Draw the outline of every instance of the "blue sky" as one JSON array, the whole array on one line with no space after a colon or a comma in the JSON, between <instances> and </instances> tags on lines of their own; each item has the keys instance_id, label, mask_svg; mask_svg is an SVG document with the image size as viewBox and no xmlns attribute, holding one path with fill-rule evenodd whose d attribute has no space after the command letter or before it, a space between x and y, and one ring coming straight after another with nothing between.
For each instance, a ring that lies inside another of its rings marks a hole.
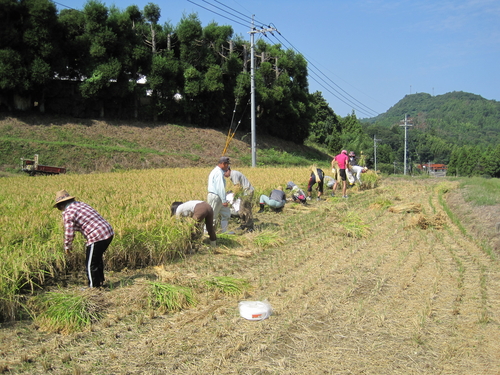
<instances>
[{"instance_id":1,"label":"blue sky","mask_svg":"<svg viewBox=\"0 0 500 375\"><path fill-rule=\"evenodd\" d=\"M500 0L313 0L309 1L299 0L184 0L152 1L144 0L101 1L109 7L113 5L123 10L130 5L136 5L142 10L149 1L161 8L161 23L169 22L175 26L184 14L197 13L203 27L214 20L220 25L232 25L236 34L249 40L250 18L255 15L256 25L271 24L281 33L264 37L269 43L279 43L302 54L309 61L309 92L321 91L331 107L338 115L345 116L354 110L359 118L371 117L385 112L406 95L423 92L438 96L453 91L470 92L491 100L500 100ZM82 9L87 0L59 0L55 3L59 9L66 7Z\"/></svg>"}]
</instances>

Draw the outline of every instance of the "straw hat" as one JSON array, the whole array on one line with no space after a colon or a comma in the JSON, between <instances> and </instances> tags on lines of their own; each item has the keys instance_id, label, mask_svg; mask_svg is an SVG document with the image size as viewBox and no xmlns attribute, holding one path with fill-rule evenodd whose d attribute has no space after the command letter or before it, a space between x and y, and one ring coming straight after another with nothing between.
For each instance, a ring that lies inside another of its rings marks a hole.
<instances>
[{"instance_id":1,"label":"straw hat","mask_svg":"<svg viewBox=\"0 0 500 375\"><path fill-rule=\"evenodd\" d=\"M56 193L56 195L54 207L57 208L57 205L60 203L73 199L75 199L76 198L72 196L65 190L61 190Z\"/></svg>"}]
</instances>

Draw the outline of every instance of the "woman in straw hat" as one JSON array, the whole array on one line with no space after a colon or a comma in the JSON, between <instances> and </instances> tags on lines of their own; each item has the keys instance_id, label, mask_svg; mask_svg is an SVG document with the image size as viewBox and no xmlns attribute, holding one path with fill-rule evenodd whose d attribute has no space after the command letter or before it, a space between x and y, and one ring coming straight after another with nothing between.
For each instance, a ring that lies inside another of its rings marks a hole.
<instances>
[{"instance_id":1,"label":"woman in straw hat","mask_svg":"<svg viewBox=\"0 0 500 375\"><path fill-rule=\"evenodd\" d=\"M88 285L90 288L103 286L104 280L104 270L103 255L114 237L114 232L112 226L93 208L84 202L79 202L65 190L57 191L54 207L62 211L63 222L65 230L64 248L67 255L72 250L72 246L75 235L75 232L81 232L86 241L86 269L88 281Z\"/></svg>"}]
</instances>

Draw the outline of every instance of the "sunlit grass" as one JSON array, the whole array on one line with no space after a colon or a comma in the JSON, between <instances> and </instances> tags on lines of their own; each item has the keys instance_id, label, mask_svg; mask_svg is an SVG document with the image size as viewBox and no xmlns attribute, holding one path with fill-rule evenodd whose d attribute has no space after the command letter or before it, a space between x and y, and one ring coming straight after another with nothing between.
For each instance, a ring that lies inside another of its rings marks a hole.
<instances>
[{"instance_id":1,"label":"sunlit grass","mask_svg":"<svg viewBox=\"0 0 500 375\"><path fill-rule=\"evenodd\" d=\"M99 320L101 316L98 304L92 300L91 295L87 293L69 292L57 291L59 292L49 292L39 295L33 300L34 312L35 317L34 322L41 330L51 332L65 333L66 334L79 331L89 327L93 323Z\"/></svg>"},{"instance_id":2,"label":"sunlit grass","mask_svg":"<svg viewBox=\"0 0 500 375\"><path fill-rule=\"evenodd\" d=\"M213 277L204 281L204 282L209 288L217 290L225 294L230 295L239 295L250 288L250 285L247 280L230 277L224 276L219 277Z\"/></svg>"},{"instance_id":3,"label":"sunlit grass","mask_svg":"<svg viewBox=\"0 0 500 375\"><path fill-rule=\"evenodd\" d=\"M164 264L183 256L188 249L201 245L201 239L192 239L192 222L176 220L170 216L170 206L173 201L206 200L207 192L207 178L212 168L172 168L167 169L132 170L123 172L82 175L66 175L33 177L23 176L0 179L0 297L0 320L14 319L18 314L20 306L18 296L28 290L34 290L39 287L43 288L47 280L58 283L58 275L82 270L85 258L83 237L77 233L71 255L65 256L63 248L63 232L61 212L53 208L55 193L63 188L80 200L93 206L115 229L115 238L105 254L106 271L119 271L125 268L131 269ZM261 194L269 194L272 189L292 181L305 190L310 174L309 167L285 168L243 168L238 168L255 187L254 199L257 203ZM264 248L279 245L283 241L277 234L264 231L255 236L255 244ZM231 189L232 185L228 180L226 188Z\"/></svg>"},{"instance_id":4,"label":"sunlit grass","mask_svg":"<svg viewBox=\"0 0 500 375\"><path fill-rule=\"evenodd\" d=\"M267 230L260 232L254 237L253 242L258 246L262 248L266 248L278 246L284 243L285 242L283 238L281 237L279 233Z\"/></svg>"},{"instance_id":5,"label":"sunlit grass","mask_svg":"<svg viewBox=\"0 0 500 375\"><path fill-rule=\"evenodd\" d=\"M464 179L461 180L461 186L466 188L466 192L464 196L466 202L470 202L477 206L486 206L500 204L500 179L494 178L488 179L480 178L476 178Z\"/></svg>"},{"instance_id":6,"label":"sunlit grass","mask_svg":"<svg viewBox=\"0 0 500 375\"><path fill-rule=\"evenodd\" d=\"M150 282L149 299L149 303L150 307L157 309L163 312L170 311L178 311L196 305L197 302L193 290L187 287L174 285L160 282Z\"/></svg>"}]
</instances>

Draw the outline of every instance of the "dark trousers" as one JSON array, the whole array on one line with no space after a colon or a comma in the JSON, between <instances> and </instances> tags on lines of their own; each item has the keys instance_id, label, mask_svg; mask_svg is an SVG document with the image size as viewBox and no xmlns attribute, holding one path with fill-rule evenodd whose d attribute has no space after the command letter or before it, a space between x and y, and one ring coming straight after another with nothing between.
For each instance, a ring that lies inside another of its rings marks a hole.
<instances>
[{"instance_id":1,"label":"dark trousers","mask_svg":"<svg viewBox=\"0 0 500 375\"><path fill-rule=\"evenodd\" d=\"M209 235L211 241L216 241L217 238L214 226L214 213L212 208L207 202L202 202L195 205L193 212L193 219L200 223L204 220L205 222L206 229ZM202 229L200 225L200 232Z\"/></svg>"},{"instance_id":2,"label":"dark trousers","mask_svg":"<svg viewBox=\"0 0 500 375\"><path fill-rule=\"evenodd\" d=\"M89 284L88 283L89 287L101 287L105 281L104 274L104 270L103 255L106 250L112 241L114 236L112 236L105 240L99 241L92 244L86 247L86 271Z\"/></svg>"}]
</instances>

